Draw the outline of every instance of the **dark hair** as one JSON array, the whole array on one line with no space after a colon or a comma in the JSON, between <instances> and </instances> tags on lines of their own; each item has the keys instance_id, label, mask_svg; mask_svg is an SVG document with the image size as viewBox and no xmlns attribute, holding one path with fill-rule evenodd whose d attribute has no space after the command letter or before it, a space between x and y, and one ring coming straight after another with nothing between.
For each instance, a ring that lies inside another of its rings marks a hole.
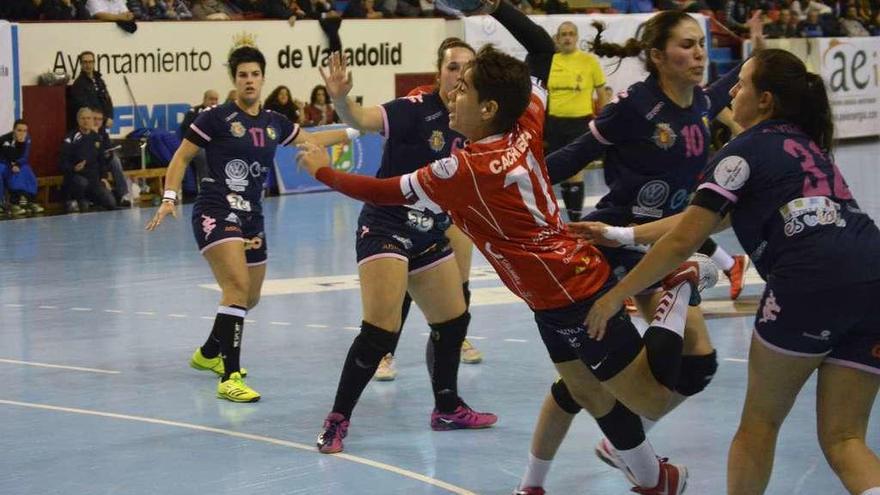
<instances>
[{"instance_id":1,"label":"dark hair","mask_svg":"<svg viewBox=\"0 0 880 495\"><path fill-rule=\"evenodd\" d=\"M510 130L525 110L530 102L531 82L529 67L526 63L495 49L490 43L480 49L475 59L467 65L472 74L473 87L477 92L480 102L494 100L499 107L493 122L494 132L506 132Z\"/></svg>"},{"instance_id":2,"label":"dark hair","mask_svg":"<svg viewBox=\"0 0 880 495\"><path fill-rule=\"evenodd\" d=\"M232 80L234 80L239 65L245 63L249 63L253 62L259 64L262 73L265 75L266 60L263 54L257 48L249 46L242 46L232 51L229 55L227 62Z\"/></svg>"},{"instance_id":3,"label":"dark hair","mask_svg":"<svg viewBox=\"0 0 880 495\"><path fill-rule=\"evenodd\" d=\"M446 50L453 48L464 48L474 53L475 53L474 49L467 42L456 37L448 37L442 41L437 51L437 69L438 75L441 71L442 65Z\"/></svg>"},{"instance_id":4,"label":"dark hair","mask_svg":"<svg viewBox=\"0 0 880 495\"><path fill-rule=\"evenodd\" d=\"M96 57L95 56L94 52L87 50L82 52L78 55L78 56L77 60L80 62L82 61L82 57L86 55L92 55L92 57Z\"/></svg>"},{"instance_id":5,"label":"dark hair","mask_svg":"<svg viewBox=\"0 0 880 495\"><path fill-rule=\"evenodd\" d=\"M23 119L17 119L14 121L13 128L13 129L18 126L20 125L24 125L26 126L28 125L26 121Z\"/></svg>"},{"instance_id":6,"label":"dark hair","mask_svg":"<svg viewBox=\"0 0 880 495\"><path fill-rule=\"evenodd\" d=\"M330 98L325 86L319 84L314 87L310 95L310 104L315 105L316 103L316 99L318 91L323 91L325 96L325 104L330 104Z\"/></svg>"},{"instance_id":7,"label":"dark hair","mask_svg":"<svg viewBox=\"0 0 880 495\"><path fill-rule=\"evenodd\" d=\"M287 86L281 85L274 89L265 100L265 108L281 113L294 121L298 120L294 118L298 115L298 111L294 103L292 94ZM287 103L282 104L279 97L282 90L287 91L288 97Z\"/></svg>"},{"instance_id":8,"label":"dark hair","mask_svg":"<svg viewBox=\"0 0 880 495\"><path fill-rule=\"evenodd\" d=\"M768 91L773 96L773 112L770 118L785 120L796 125L802 130L826 153L831 152L834 128L830 104L822 77L808 71L804 63L790 52L778 49L766 49L760 51L752 57L754 67L752 82L758 92Z\"/></svg>"},{"instance_id":9,"label":"dark hair","mask_svg":"<svg viewBox=\"0 0 880 495\"><path fill-rule=\"evenodd\" d=\"M604 24L600 22L593 22L592 25L597 29L597 33L592 43L590 43L591 49L596 55L604 57L617 57L622 58L638 56L644 53L644 61L646 70L653 76L658 76L658 69L651 59L650 54L650 49L664 50L672 34L673 29L686 19L695 22L688 13L678 10L666 10L658 13L640 26L636 33L636 38L630 38L623 45L603 42L601 36L605 28Z\"/></svg>"}]
</instances>

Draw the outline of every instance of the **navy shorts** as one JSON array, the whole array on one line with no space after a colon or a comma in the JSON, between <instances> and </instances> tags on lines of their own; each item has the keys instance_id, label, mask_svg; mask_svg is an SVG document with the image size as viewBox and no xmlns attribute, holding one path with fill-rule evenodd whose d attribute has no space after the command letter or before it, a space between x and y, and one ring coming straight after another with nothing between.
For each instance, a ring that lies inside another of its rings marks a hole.
<instances>
[{"instance_id":1,"label":"navy shorts","mask_svg":"<svg viewBox=\"0 0 880 495\"><path fill-rule=\"evenodd\" d=\"M414 274L429 269L442 263L454 256L453 252L445 235L445 228L430 227L424 232L372 215L361 215L356 236L356 253L358 265L382 258L396 258L407 262L409 273ZM420 212L413 210L413 216L420 216Z\"/></svg>"},{"instance_id":2,"label":"navy shorts","mask_svg":"<svg viewBox=\"0 0 880 495\"><path fill-rule=\"evenodd\" d=\"M880 298L880 281L814 291L794 291L789 288L774 287L772 282L767 284L755 320L755 335L767 347L782 354L807 357L827 356L826 362L880 374L880 307L877 303Z\"/></svg>"},{"instance_id":3,"label":"navy shorts","mask_svg":"<svg viewBox=\"0 0 880 495\"><path fill-rule=\"evenodd\" d=\"M254 266L266 263L267 259L267 244L264 229L264 220L262 214L234 211L228 208L210 207L196 207L193 211L192 220L193 232L199 249L202 254L215 245L226 242L248 240L250 246L246 249L245 253L248 266Z\"/></svg>"},{"instance_id":4,"label":"navy shorts","mask_svg":"<svg viewBox=\"0 0 880 495\"><path fill-rule=\"evenodd\" d=\"M614 280L610 278L606 286L591 298L557 309L535 311L534 316L542 339L553 362L558 363L579 359L589 366L593 374L601 381L610 379L626 367L639 353L643 347L642 339L627 313L623 308L608 321L605 337L599 342L588 338L584 322L594 302L613 285Z\"/></svg>"}]
</instances>

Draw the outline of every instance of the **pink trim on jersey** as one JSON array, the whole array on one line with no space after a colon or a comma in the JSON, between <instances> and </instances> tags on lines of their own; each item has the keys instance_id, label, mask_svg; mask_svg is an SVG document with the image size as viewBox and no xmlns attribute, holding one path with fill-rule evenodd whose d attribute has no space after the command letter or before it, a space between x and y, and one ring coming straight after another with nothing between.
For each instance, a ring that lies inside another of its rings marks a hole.
<instances>
[{"instance_id":1,"label":"pink trim on jersey","mask_svg":"<svg viewBox=\"0 0 880 495\"><path fill-rule=\"evenodd\" d=\"M282 146L285 146L294 141L300 132L301 128L298 124L294 124L294 126L293 130L289 136L284 140L281 143Z\"/></svg>"},{"instance_id":2,"label":"pink trim on jersey","mask_svg":"<svg viewBox=\"0 0 880 495\"><path fill-rule=\"evenodd\" d=\"M537 259L545 269L545 270L559 287L569 300L574 304L575 300L568 292L565 288L563 284L560 283L553 273L540 257L533 253L529 253Z\"/></svg>"},{"instance_id":3,"label":"pink trim on jersey","mask_svg":"<svg viewBox=\"0 0 880 495\"><path fill-rule=\"evenodd\" d=\"M588 125L591 132L596 139L601 143L605 145L613 145L613 143L604 138L598 129L596 125L595 120L591 120Z\"/></svg>"},{"instance_id":4,"label":"pink trim on jersey","mask_svg":"<svg viewBox=\"0 0 880 495\"><path fill-rule=\"evenodd\" d=\"M370 256L358 262L358 266L359 266L372 261L383 258L392 258L399 259L405 262L409 261L407 257L399 254L393 253L381 253L374 255Z\"/></svg>"},{"instance_id":5,"label":"pink trim on jersey","mask_svg":"<svg viewBox=\"0 0 880 495\"><path fill-rule=\"evenodd\" d=\"M200 129L194 123L189 127L209 143L212 139L207 134Z\"/></svg>"},{"instance_id":6,"label":"pink trim on jersey","mask_svg":"<svg viewBox=\"0 0 880 495\"><path fill-rule=\"evenodd\" d=\"M769 342L763 338L756 329L753 334L759 342L771 350L784 355L799 357L812 358L825 356L831 352L830 350L826 352L814 354L812 353L804 353L790 350L779 347Z\"/></svg>"},{"instance_id":7,"label":"pink trim on jersey","mask_svg":"<svg viewBox=\"0 0 880 495\"><path fill-rule=\"evenodd\" d=\"M827 358L823 363L833 364L844 367L861 370L873 374L880 375L880 368L873 367L868 365L851 361L844 360L836 358Z\"/></svg>"},{"instance_id":8,"label":"pink trim on jersey","mask_svg":"<svg viewBox=\"0 0 880 495\"><path fill-rule=\"evenodd\" d=\"M422 267L408 271L409 275L414 275L425 271L435 267L443 263L450 261L454 259L454 253L450 253L450 254L442 258Z\"/></svg>"},{"instance_id":9,"label":"pink trim on jersey","mask_svg":"<svg viewBox=\"0 0 880 495\"><path fill-rule=\"evenodd\" d=\"M697 189L698 190L705 188L709 189L719 194L734 203L738 202L738 197L729 191L718 185L710 182L707 182L700 185Z\"/></svg>"},{"instance_id":10,"label":"pink trim on jersey","mask_svg":"<svg viewBox=\"0 0 880 495\"><path fill-rule=\"evenodd\" d=\"M268 259L267 259L260 262L248 263L247 264L248 267L253 267L263 265L267 263Z\"/></svg>"},{"instance_id":11,"label":"pink trim on jersey","mask_svg":"<svg viewBox=\"0 0 880 495\"><path fill-rule=\"evenodd\" d=\"M221 239L213 242L207 245L199 251L202 255L209 249L219 244L232 241L238 241L245 242L245 239L242 237L226 237L228 238Z\"/></svg>"},{"instance_id":12,"label":"pink trim on jersey","mask_svg":"<svg viewBox=\"0 0 880 495\"><path fill-rule=\"evenodd\" d=\"M387 113L385 107L379 104L379 108L381 112L383 121L383 130L382 134L386 139L390 139L389 131L390 133L389 127L389 123Z\"/></svg>"}]
</instances>

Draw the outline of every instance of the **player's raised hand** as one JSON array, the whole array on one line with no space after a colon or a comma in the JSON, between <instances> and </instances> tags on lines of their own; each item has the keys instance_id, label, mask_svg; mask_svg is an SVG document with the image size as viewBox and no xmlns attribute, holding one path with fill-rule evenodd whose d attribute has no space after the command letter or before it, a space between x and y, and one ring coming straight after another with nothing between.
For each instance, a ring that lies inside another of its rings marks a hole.
<instances>
[{"instance_id":1,"label":"player's raised hand","mask_svg":"<svg viewBox=\"0 0 880 495\"><path fill-rule=\"evenodd\" d=\"M746 23L747 27L749 28L750 38L753 44L752 53L759 51L765 48L766 46L763 30L764 26L763 17L763 11L760 9L756 9L752 14L752 15Z\"/></svg>"},{"instance_id":2,"label":"player's raised hand","mask_svg":"<svg viewBox=\"0 0 880 495\"><path fill-rule=\"evenodd\" d=\"M611 247L618 247L622 245L620 242L610 239L605 236L609 226L601 222L588 221L584 222L572 222L568 224L569 229L571 232L595 245Z\"/></svg>"},{"instance_id":3,"label":"player's raised hand","mask_svg":"<svg viewBox=\"0 0 880 495\"><path fill-rule=\"evenodd\" d=\"M346 97L353 87L352 73L348 71L344 56L339 52L334 52L330 57L328 64L328 70L326 73L323 67L319 67L319 71L324 81L327 92L331 99L335 101Z\"/></svg>"},{"instance_id":4,"label":"player's raised hand","mask_svg":"<svg viewBox=\"0 0 880 495\"><path fill-rule=\"evenodd\" d=\"M159 208L155 214L145 227L145 230L150 231L155 230L165 217L170 213L172 217L177 218L177 207L173 201L162 201Z\"/></svg>"},{"instance_id":5,"label":"player's raised hand","mask_svg":"<svg viewBox=\"0 0 880 495\"><path fill-rule=\"evenodd\" d=\"M309 174L314 177L320 168L330 166L330 159L325 148L310 142L305 142L297 146L299 150L296 158L299 165L306 169Z\"/></svg>"}]
</instances>

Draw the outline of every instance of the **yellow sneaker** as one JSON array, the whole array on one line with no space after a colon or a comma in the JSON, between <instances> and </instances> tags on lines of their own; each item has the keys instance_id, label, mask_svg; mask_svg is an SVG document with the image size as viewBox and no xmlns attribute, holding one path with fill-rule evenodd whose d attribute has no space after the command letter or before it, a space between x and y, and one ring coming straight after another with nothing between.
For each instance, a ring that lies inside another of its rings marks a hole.
<instances>
[{"instance_id":1,"label":"yellow sneaker","mask_svg":"<svg viewBox=\"0 0 880 495\"><path fill-rule=\"evenodd\" d=\"M469 340L465 339L462 344L461 351L461 362L468 364L476 364L481 362L483 358L483 353L476 348L471 344Z\"/></svg>"},{"instance_id":2,"label":"yellow sneaker","mask_svg":"<svg viewBox=\"0 0 880 495\"><path fill-rule=\"evenodd\" d=\"M260 401L260 394L246 385L240 373L232 373L227 381L222 381L218 384L217 393L217 397L234 402L244 403Z\"/></svg>"},{"instance_id":3,"label":"yellow sneaker","mask_svg":"<svg viewBox=\"0 0 880 495\"><path fill-rule=\"evenodd\" d=\"M199 348L198 346L191 357L190 366L195 369L202 371L211 371L222 377L225 373L225 369L223 361L221 357L207 358L203 356L200 346ZM241 368L240 373L242 377L247 377L247 371L245 368Z\"/></svg>"},{"instance_id":4,"label":"yellow sneaker","mask_svg":"<svg viewBox=\"0 0 880 495\"><path fill-rule=\"evenodd\" d=\"M397 375L397 370L395 369L393 355L389 353L382 358L374 375L374 379L377 381L393 381Z\"/></svg>"}]
</instances>

